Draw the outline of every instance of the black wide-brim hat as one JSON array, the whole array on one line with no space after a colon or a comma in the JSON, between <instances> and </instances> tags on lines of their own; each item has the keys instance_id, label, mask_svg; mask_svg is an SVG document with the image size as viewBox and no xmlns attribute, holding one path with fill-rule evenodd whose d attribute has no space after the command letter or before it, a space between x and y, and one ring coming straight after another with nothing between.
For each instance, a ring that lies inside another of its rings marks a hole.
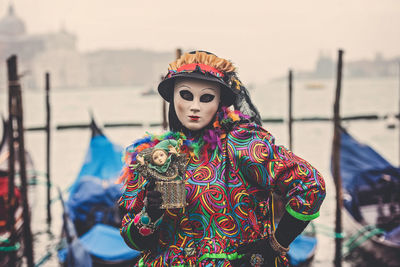
<instances>
[{"instance_id":1,"label":"black wide-brim hat","mask_svg":"<svg viewBox=\"0 0 400 267\"><path fill-rule=\"evenodd\" d=\"M238 91L234 89L225 81L223 77L218 77L208 72L201 69L201 64L197 64L196 69L193 71L170 72L163 81L159 83L158 90L159 94L168 102L172 103L174 91L174 87L176 80L181 78L185 78L215 82L220 85L221 91L221 101L223 105L228 106L232 105L236 98ZM224 75L225 79L228 78Z\"/></svg>"}]
</instances>

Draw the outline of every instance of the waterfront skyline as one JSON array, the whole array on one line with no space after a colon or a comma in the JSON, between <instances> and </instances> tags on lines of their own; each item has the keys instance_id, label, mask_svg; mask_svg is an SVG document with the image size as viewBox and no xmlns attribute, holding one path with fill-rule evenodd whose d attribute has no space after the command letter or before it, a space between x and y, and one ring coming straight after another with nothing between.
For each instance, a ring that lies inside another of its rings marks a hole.
<instances>
[{"instance_id":1,"label":"waterfront skyline","mask_svg":"<svg viewBox=\"0 0 400 267\"><path fill-rule=\"evenodd\" d=\"M100 0L71 1L63 0L54 1L50 0L0 0L0 17L5 14L10 3L15 6L16 14L26 22L28 33L33 34L58 31L64 28L78 37L78 49L83 52L105 49L143 48L158 51L170 51L180 47L184 49L206 49L224 57L230 58L239 68L239 74L244 82L261 82L274 77L284 75L290 67L295 70L309 70L313 68L320 52L323 51L335 58L337 49L341 48L345 50L345 60L373 59L378 51L385 57L392 57L400 55L400 29L393 26L400 24L398 13L400 2L395 0L372 1L374 0L329 1L305 0L300 3L289 1L272 2L259 0L247 2L237 1L202 1L200 6L198 2L176 1L155 1L149 2L122 0L115 2Z\"/></svg>"}]
</instances>

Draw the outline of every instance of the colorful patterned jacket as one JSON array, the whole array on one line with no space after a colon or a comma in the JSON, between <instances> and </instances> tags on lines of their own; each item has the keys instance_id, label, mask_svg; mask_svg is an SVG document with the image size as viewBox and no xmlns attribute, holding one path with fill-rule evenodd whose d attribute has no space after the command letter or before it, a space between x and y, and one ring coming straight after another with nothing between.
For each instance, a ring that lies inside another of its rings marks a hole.
<instances>
[{"instance_id":1,"label":"colorful patterned jacket","mask_svg":"<svg viewBox=\"0 0 400 267\"><path fill-rule=\"evenodd\" d=\"M138 265L142 266L231 266L229 261L237 258L236 248L241 244L264 238L268 238L272 231L270 205L271 193L274 192L284 197L287 202L286 209L292 216L305 221L311 220L319 216L319 210L325 195L325 183L319 172L308 163L283 147L274 144L274 137L258 125L244 123L236 126L221 139L221 146L209 154L207 159L200 160L195 157L190 157L185 177L187 196L187 208L178 210L167 210L160 226L157 249L152 252L146 250ZM122 222L121 233L128 245L137 250L141 250L140 244L136 244L130 235L129 227L133 227L133 217L142 210L146 180L131 169L126 188L118 204L127 210ZM287 266L287 259L283 256L279 260L282 266Z\"/></svg>"}]
</instances>

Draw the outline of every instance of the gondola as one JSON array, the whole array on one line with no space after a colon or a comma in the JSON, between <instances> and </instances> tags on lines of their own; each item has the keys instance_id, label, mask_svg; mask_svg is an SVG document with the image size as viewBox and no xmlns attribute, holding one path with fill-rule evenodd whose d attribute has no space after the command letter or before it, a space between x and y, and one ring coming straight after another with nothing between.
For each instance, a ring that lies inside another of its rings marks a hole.
<instances>
[{"instance_id":1,"label":"gondola","mask_svg":"<svg viewBox=\"0 0 400 267\"><path fill-rule=\"evenodd\" d=\"M14 215L13 232L8 224L10 213L10 206L8 205L9 193L9 137L8 132L10 127L8 122L2 118L2 126L3 134L0 143L0 266L21 266L24 253L23 226L23 207L20 189L15 182L14 191L14 198L12 202L12 207ZM26 167L28 182L35 180L34 164L28 152L25 152ZM15 171L18 173L18 165L17 163Z\"/></svg>"},{"instance_id":2,"label":"gondola","mask_svg":"<svg viewBox=\"0 0 400 267\"><path fill-rule=\"evenodd\" d=\"M122 147L115 145L105 136L92 118L91 127L92 135L85 159L78 175L71 187L68 199L65 204L63 233L64 233L62 249L58 251L58 257L61 264L65 266L133 266L141 252L130 249L125 243L120 235L119 230L121 219L117 203L121 193L120 186L114 183L122 169Z\"/></svg>"},{"instance_id":3,"label":"gondola","mask_svg":"<svg viewBox=\"0 0 400 267\"><path fill-rule=\"evenodd\" d=\"M344 206L347 212L344 217L344 228L349 236L348 240L344 243L350 259L355 252L358 259L364 258L368 264L362 266L399 266L400 260L400 169L393 166L385 159L369 146L362 144L356 140L345 130L341 129L340 163L343 191L343 200ZM350 253L353 249L354 253Z\"/></svg>"}]
</instances>

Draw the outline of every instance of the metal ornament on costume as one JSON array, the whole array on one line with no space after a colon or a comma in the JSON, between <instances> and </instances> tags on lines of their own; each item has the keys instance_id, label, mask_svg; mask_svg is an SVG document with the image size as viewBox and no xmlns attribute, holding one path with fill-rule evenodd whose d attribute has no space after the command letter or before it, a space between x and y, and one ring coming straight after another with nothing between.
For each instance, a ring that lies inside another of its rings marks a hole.
<instances>
[{"instance_id":1,"label":"metal ornament on costume","mask_svg":"<svg viewBox=\"0 0 400 267\"><path fill-rule=\"evenodd\" d=\"M156 145L154 147L145 149L138 154L137 158L138 164L137 170L145 179L155 182L155 190L161 193L163 202L160 208L163 209L169 209L182 208L186 206L186 195L185 184L183 178L185 174L187 158L185 154L178 154L179 146L177 141L172 139L168 139L160 142ZM153 157L156 151L161 151L161 153L165 153L165 160L162 164L154 162Z\"/></svg>"}]
</instances>

